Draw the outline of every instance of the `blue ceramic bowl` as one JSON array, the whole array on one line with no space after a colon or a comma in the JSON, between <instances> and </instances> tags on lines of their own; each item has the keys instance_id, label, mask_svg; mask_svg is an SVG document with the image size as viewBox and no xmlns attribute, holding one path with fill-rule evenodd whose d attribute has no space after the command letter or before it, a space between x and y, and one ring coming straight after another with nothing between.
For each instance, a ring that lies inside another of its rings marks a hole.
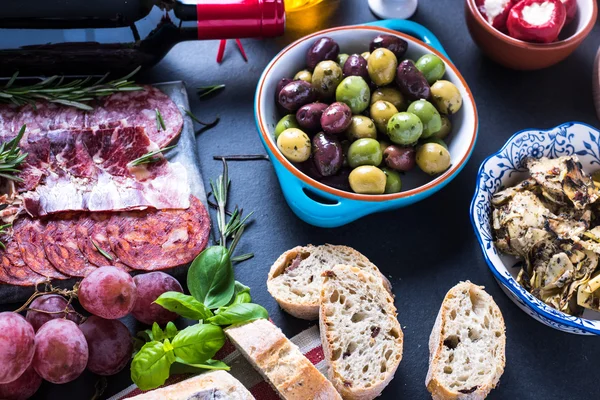
<instances>
[{"instance_id":1,"label":"blue ceramic bowl","mask_svg":"<svg viewBox=\"0 0 600 400\"><path fill-rule=\"evenodd\" d=\"M288 46L271 61L260 78L255 99L255 117L261 140L272 162L286 201L297 216L309 224L321 227L338 227L372 213L394 209L412 204L433 194L450 182L462 169L472 153L478 131L478 118L472 94L462 76L448 58L440 43L430 31L415 22L401 20L389 20L367 25L340 27L317 32L301 39ZM325 185L303 174L278 151L274 138L274 129L282 115L278 112L274 99L276 85L282 77L291 77L299 70L304 69L306 51L318 37L329 36L339 43L341 50L349 54L365 52L373 38L382 33L398 36L409 42L407 57L415 60L425 53L434 53L444 60L446 67L445 79L449 80L457 86L463 98L463 106L453 117L453 131L448 145L451 156L451 167L444 173L433 178L416 169L403 176L403 192L386 195L363 195L339 190Z\"/></svg>"},{"instance_id":2,"label":"blue ceramic bowl","mask_svg":"<svg viewBox=\"0 0 600 400\"><path fill-rule=\"evenodd\" d=\"M570 122L549 130L524 130L513 135L501 149L487 158L482 164L479 170L476 189L470 208L471 220L485 259L491 271L503 290L519 308L535 319L551 327L568 333L594 335L600 335L600 314L587 309L581 318L565 314L547 305L530 294L515 280L520 268L512 268L518 260L515 257L499 253L495 247L490 226L491 211L490 198L499 188L512 186L528 177L528 173L521 163L526 157L540 158L544 156L552 158L576 154L579 158L585 171L594 172L600 168L600 130L581 123Z\"/></svg>"}]
</instances>

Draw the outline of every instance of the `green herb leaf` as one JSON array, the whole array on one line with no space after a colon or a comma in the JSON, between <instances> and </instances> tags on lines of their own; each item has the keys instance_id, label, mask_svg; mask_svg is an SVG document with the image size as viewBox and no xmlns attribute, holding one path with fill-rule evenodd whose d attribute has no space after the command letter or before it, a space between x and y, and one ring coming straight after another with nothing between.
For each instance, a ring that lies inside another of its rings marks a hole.
<instances>
[{"instance_id":1,"label":"green herb leaf","mask_svg":"<svg viewBox=\"0 0 600 400\"><path fill-rule=\"evenodd\" d=\"M21 153L19 146L19 144L26 130L26 125L23 125L20 129L16 137L9 141L4 142L0 144L0 176L6 179L21 182L24 180L18 176L20 166L27 156L27 153Z\"/></svg>"},{"instance_id":2,"label":"green herb leaf","mask_svg":"<svg viewBox=\"0 0 600 400\"><path fill-rule=\"evenodd\" d=\"M93 240L91 240L92 243L96 250L104 257L108 260L111 261L113 261L113 257L104 250Z\"/></svg>"},{"instance_id":3,"label":"green herb leaf","mask_svg":"<svg viewBox=\"0 0 600 400\"><path fill-rule=\"evenodd\" d=\"M166 126L161 114L158 108L155 109L155 110L157 122L157 131L166 130Z\"/></svg>"},{"instance_id":4,"label":"green herb leaf","mask_svg":"<svg viewBox=\"0 0 600 400\"><path fill-rule=\"evenodd\" d=\"M225 342L225 335L222 329L218 326L207 324L197 324L186 328L178 333L172 341L175 356L179 357L185 362L189 363L200 364L213 357L216 353L222 347Z\"/></svg>"},{"instance_id":5,"label":"green herb leaf","mask_svg":"<svg viewBox=\"0 0 600 400\"><path fill-rule=\"evenodd\" d=\"M209 318L207 321L214 324L223 326L244 323L253 321L259 319L268 319L268 311L259 305L252 303L243 303L239 304L233 304L213 317Z\"/></svg>"},{"instance_id":6,"label":"green herb leaf","mask_svg":"<svg viewBox=\"0 0 600 400\"><path fill-rule=\"evenodd\" d=\"M213 246L204 250L192 263L188 271L187 282L188 288L193 297L210 309L214 309L228 304L232 299L234 292L234 277L233 270L229 255L229 251L224 247L220 246Z\"/></svg>"},{"instance_id":7,"label":"green herb leaf","mask_svg":"<svg viewBox=\"0 0 600 400\"><path fill-rule=\"evenodd\" d=\"M214 92L225 88L225 84L218 84L216 85L207 86L199 87L198 90L199 98L205 97Z\"/></svg>"},{"instance_id":8,"label":"green herb leaf","mask_svg":"<svg viewBox=\"0 0 600 400\"><path fill-rule=\"evenodd\" d=\"M175 147L177 145L171 145L160 149L149 152L128 163L129 167L139 166L139 165L151 163L156 162L161 160L161 158L156 156L162 153Z\"/></svg>"},{"instance_id":9,"label":"green herb leaf","mask_svg":"<svg viewBox=\"0 0 600 400\"><path fill-rule=\"evenodd\" d=\"M170 311L174 312L183 317L195 320L204 320L214 315L206 306L191 296L186 295L182 293L172 291L174 292L165 292L155 300L155 303Z\"/></svg>"},{"instance_id":10,"label":"green herb leaf","mask_svg":"<svg viewBox=\"0 0 600 400\"><path fill-rule=\"evenodd\" d=\"M220 117L216 117L214 121L209 122L205 122L201 120L193 114L190 110L184 109L184 113L188 116L195 122L206 127L211 127L215 125L220 121Z\"/></svg>"},{"instance_id":11,"label":"green herb leaf","mask_svg":"<svg viewBox=\"0 0 600 400\"><path fill-rule=\"evenodd\" d=\"M193 373L194 374L205 372L207 370L224 370L229 371L230 367L222 361L214 360L210 359L202 363L197 364L187 363L183 360L179 358L176 358L176 362L172 364L170 371L172 375Z\"/></svg>"},{"instance_id":12,"label":"green herb leaf","mask_svg":"<svg viewBox=\"0 0 600 400\"><path fill-rule=\"evenodd\" d=\"M236 280L234 287L234 294L233 301L228 305L236 304L249 303L251 302L250 289L248 286L244 285Z\"/></svg>"},{"instance_id":13,"label":"green herb leaf","mask_svg":"<svg viewBox=\"0 0 600 400\"><path fill-rule=\"evenodd\" d=\"M166 338L165 337L164 333L160 327L155 321L152 326L151 333L152 331L152 340L157 341L162 341Z\"/></svg>"},{"instance_id":14,"label":"green herb leaf","mask_svg":"<svg viewBox=\"0 0 600 400\"><path fill-rule=\"evenodd\" d=\"M147 342L154 341L153 334L152 336L152 331L149 329L145 329L147 330L139 331L136 336L144 340L144 342Z\"/></svg>"},{"instance_id":15,"label":"green herb leaf","mask_svg":"<svg viewBox=\"0 0 600 400\"><path fill-rule=\"evenodd\" d=\"M164 331L167 338L170 339L174 338L177 334L178 333L178 329L177 328L173 322L169 321L166 326L165 331Z\"/></svg>"},{"instance_id":16,"label":"green herb leaf","mask_svg":"<svg viewBox=\"0 0 600 400\"><path fill-rule=\"evenodd\" d=\"M167 339L164 343L153 341L145 344L137 354L135 355L131 364L131 380L142 390L150 390L163 385L168 377L171 364L175 361L175 357L173 347Z\"/></svg>"},{"instance_id":17,"label":"green herb leaf","mask_svg":"<svg viewBox=\"0 0 600 400\"><path fill-rule=\"evenodd\" d=\"M241 255L232 257L232 262L242 262L254 257L254 254L252 253L248 253Z\"/></svg>"}]
</instances>

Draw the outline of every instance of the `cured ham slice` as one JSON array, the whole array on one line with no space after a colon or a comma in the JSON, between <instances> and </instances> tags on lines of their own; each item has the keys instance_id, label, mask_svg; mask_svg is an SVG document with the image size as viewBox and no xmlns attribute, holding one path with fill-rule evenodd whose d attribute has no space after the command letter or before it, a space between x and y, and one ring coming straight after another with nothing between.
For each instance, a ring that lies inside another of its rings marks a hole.
<instances>
[{"instance_id":1,"label":"cured ham slice","mask_svg":"<svg viewBox=\"0 0 600 400\"><path fill-rule=\"evenodd\" d=\"M109 238L111 248L121 261L135 269L148 271L159 270L185 264L192 261L206 246L210 231L210 221L207 211L197 198L192 197L190 208L186 210L146 211L115 214L109 220L106 228Z\"/></svg>"},{"instance_id":2,"label":"cured ham slice","mask_svg":"<svg viewBox=\"0 0 600 400\"><path fill-rule=\"evenodd\" d=\"M48 138L44 137L37 137L26 137L21 140L21 149L22 153L27 153L27 156L21 167L21 171L19 177L24 180L21 182L17 182L17 191L22 192L32 190L40 183L47 172L49 166L50 146Z\"/></svg>"},{"instance_id":3,"label":"cured ham slice","mask_svg":"<svg viewBox=\"0 0 600 400\"><path fill-rule=\"evenodd\" d=\"M88 273L94 270L96 267L92 265L80 250L77 244L76 229L78 218L75 216L71 218L57 219L48 221L43 236L44 249L47 257L54 267L63 274L74 277L83 277Z\"/></svg>"}]
</instances>

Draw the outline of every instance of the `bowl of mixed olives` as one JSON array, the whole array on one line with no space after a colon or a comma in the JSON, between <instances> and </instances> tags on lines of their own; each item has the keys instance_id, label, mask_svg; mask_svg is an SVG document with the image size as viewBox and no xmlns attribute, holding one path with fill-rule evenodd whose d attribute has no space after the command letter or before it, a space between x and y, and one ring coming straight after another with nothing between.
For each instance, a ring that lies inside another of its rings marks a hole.
<instances>
[{"instance_id":1,"label":"bowl of mixed olives","mask_svg":"<svg viewBox=\"0 0 600 400\"><path fill-rule=\"evenodd\" d=\"M271 158L288 204L299 217L314 225L328 227L339 226L371 213L408 205L432 194L450 181L462 168L470 156L477 134L477 114L471 92L455 66L450 62L436 40L438 50L408 35L377 26L351 26L322 31L299 40L286 48L268 65L259 82L256 99L256 118L261 138ZM397 30L405 30L422 39L434 38L432 34L420 25L409 21L381 21Z\"/></svg>"}]
</instances>

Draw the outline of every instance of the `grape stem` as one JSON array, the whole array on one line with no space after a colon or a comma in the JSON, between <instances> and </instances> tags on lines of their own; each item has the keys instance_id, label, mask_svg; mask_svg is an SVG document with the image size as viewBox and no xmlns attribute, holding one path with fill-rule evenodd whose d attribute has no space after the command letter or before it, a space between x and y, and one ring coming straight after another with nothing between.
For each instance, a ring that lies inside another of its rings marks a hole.
<instances>
[{"instance_id":1,"label":"grape stem","mask_svg":"<svg viewBox=\"0 0 600 400\"><path fill-rule=\"evenodd\" d=\"M23 305L13 312L18 313L30 309L37 312L41 312L50 314L63 312L67 314L74 313L81 317L85 319L85 317L77 312L68 310L68 306L72 303L73 298L77 298L79 283L76 283L71 290L66 289L54 288L49 282L45 282L45 289L47 290L41 291L38 289L38 285L36 285L36 290ZM68 299L66 307L64 311L55 312L51 312L40 310L28 308L29 304L36 298L47 294L57 294L67 298Z\"/></svg>"}]
</instances>

